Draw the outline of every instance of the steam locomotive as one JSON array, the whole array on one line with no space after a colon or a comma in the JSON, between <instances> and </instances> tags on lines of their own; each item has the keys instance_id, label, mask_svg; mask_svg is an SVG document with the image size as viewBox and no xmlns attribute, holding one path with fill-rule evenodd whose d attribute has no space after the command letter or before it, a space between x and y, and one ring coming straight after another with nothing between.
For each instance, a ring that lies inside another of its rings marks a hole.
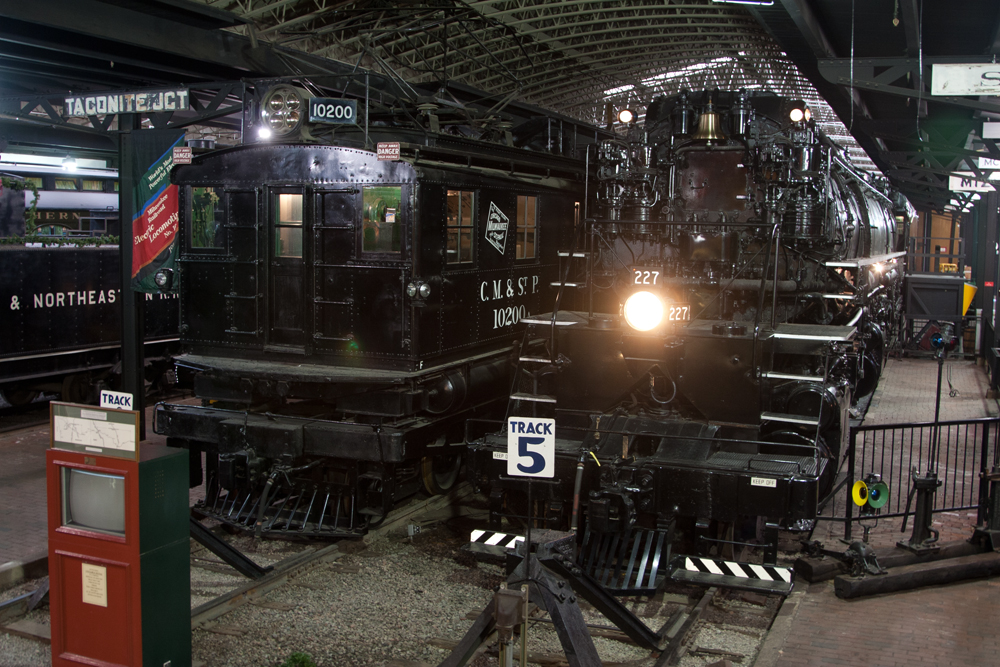
<instances>
[{"instance_id":1,"label":"steam locomotive","mask_svg":"<svg viewBox=\"0 0 1000 667\"><path fill-rule=\"evenodd\" d=\"M887 350L897 334L904 241L900 220L906 205L881 182L854 169L844 151L817 129L803 101L744 91L704 91L657 98L648 108L644 124L630 123L627 135L599 143L593 203L573 247L563 254L556 312L531 317L520 347L517 386L510 399L509 416L554 419L554 467L549 478L529 479L537 451L508 452L508 426L470 425L470 478L489 497L492 525L537 525L619 535L644 529L703 553L717 541L773 543L777 525L815 517L821 494L829 489L846 438L850 407L875 389ZM514 456L522 473L508 473Z\"/></svg>"},{"instance_id":2,"label":"steam locomotive","mask_svg":"<svg viewBox=\"0 0 1000 667\"><path fill-rule=\"evenodd\" d=\"M160 404L154 427L170 444L205 453L206 496L198 508L203 514L253 533L314 537L359 535L379 523L397 498L421 488L437 494L454 485L462 463L464 422L471 417L503 417L511 378L510 353L527 316L552 308L559 249L567 247L583 201L586 162L577 158L587 138L572 121L515 104L491 111L456 84L412 98L373 94L366 114L357 100L318 98L305 82L258 82L248 103L247 144L202 154L171 172L180 192L180 253L177 273L160 272L158 283L179 290L183 354L176 359L179 376L190 376L202 406ZM357 125L324 126L308 123L305 109L320 99L319 116L357 119ZM201 456L192 456L192 486L202 482ZM257 140L257 128L275 135Z\"/></svg>"}]
</instances>

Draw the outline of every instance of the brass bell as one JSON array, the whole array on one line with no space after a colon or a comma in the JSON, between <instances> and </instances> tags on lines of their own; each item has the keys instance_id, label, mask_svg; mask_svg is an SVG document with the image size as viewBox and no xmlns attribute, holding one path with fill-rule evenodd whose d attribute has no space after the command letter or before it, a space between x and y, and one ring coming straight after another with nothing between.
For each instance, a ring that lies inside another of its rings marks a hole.
<instances>
[{"instance_id":1,"label":"brass bell","mask_svg":"<svg viewBox=\"0 0 1000 667\"><path fill-rule=\"evenodd\" d=\"M698 127L692 138L700 140L721 140L725 138L721 131L719 114L714 111L711 100L710 99L707 109L699 118Z\"/></svg>"}]
</instances>

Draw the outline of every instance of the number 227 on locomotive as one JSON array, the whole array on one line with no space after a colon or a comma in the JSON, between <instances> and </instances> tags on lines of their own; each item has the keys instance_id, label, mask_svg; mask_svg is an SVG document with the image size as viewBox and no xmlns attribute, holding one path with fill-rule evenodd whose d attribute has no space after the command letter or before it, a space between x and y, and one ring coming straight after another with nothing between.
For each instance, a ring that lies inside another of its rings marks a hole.
<instances>
[{"instance_id":1,"label":"number 227 on locomotive","mask_svg":"<svg viewBox=\"0 0 1000 667\"><path fill-rule=\"evenodd\" d=\"M206 497L198 508L205 515L258 534L358 535L382 521L395 500L420 488L439 493L454 485L461 465L465 421L472 417L501 418L506 408L512 371L511 353L524 317L551 309L558 264L557 249L567 247L584 189L584 161L513 147L448 132L446 114L431 130L394 121L403 114L372 107L369 149L359 127L338 129L338 145L319 144L307 133L205 153L173 169L172 180L180 187L180 254L175 286L180 296L180 334L185 353L175 360L179 370L192 374L194 390L202 405L160 404L154 427L174 445L206 453ZM399 159L379 160L374 141L400 142ZM297 91L286 85L261 107L285 104ZM200 455L192 456L192 486L202 482Z\"/></svg>"}]
</instances>

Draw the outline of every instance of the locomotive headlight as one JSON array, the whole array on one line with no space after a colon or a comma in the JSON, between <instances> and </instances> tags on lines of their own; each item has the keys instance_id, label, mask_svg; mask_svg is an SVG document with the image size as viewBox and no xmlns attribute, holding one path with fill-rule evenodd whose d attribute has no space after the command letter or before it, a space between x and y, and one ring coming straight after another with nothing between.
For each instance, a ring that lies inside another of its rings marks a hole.
<instances>
[{"instance_id":1,"label":"locomotive headlight","mask_svg":"<svg viewBox=\"0 0 1000 667\"><path fill-rule=\"evenodd\" d=\"M619 111L618 115L618 119L620 123L626 124L630 123L634 120L635 116L633 111L627 108Z\"/></svg>"},{"instance_id":2,"label":"locomotive headlight","mask_svg":"<svg viewBox=\"0 0 1000 667\"><path fill-rule=\"evenodd\" d=\"M173 279L173 270L168 268L164 268L157 271L154 275L154 284L161 290L168 290L171 288Z\"/></svg>"},{"instance_id":3,"label":"locomotive headlight","mask_svg":"<svg viewBox=\"0 0 1000 667\"><path fill-rule=\"evenodd\" d=\"M808 122L809 121L811 120L811 111L808 107L806 108L805 108L803 113L804 115L804 120Z\"/></svg>"},{"instance_id":4,"label":"locomotive headlight","mask_svg":"<svg viewBox=\"0 0 1000 667\"><path fill-rule=\"evenodd\" d=\"M407 285L406 290L407 295L411 298L415 298L419 296L420 298L425 299L431 295L431 289L430 285L421 281L416 282L412 282Z\"/></svg>"},{"instance_id":5,"label":"locomotive headlight","mask_svg":"<svg viewBox=\"0 0 1000 667\"><path fill-rule=\"evenodd\" d=\"M664 315L664 306L660 299L652 293L647 291L638 291L629 296L623 307L623 313L627 323L633 328L639 331L648 331L656 327L662 322Z\"/></svg>"},{"instance_id":6,"label":"locomotive headlight","mask_svg":"<svg viewBox=\"0 0 1000 667\"><path fill-rule=\"evenodd\" d=\"M297 130L302 122L305 103L303 95L296 89L287 85L280 85L268 91L263 98L261 106L261 118L266 126L277 136L285 136Z\"/></svg>"},{"instance_id":7,"label":"locomotive headlight","mask_svg":"<svg viewBox=\"0 0 1000 667\"><path fill-rule=\"evenodd\" d=\"M801 109L797 108L793 108L790 112L789 117L792 122L798 122L802 121L805 116L805 112Z\"/></svg>"}]
</instances>

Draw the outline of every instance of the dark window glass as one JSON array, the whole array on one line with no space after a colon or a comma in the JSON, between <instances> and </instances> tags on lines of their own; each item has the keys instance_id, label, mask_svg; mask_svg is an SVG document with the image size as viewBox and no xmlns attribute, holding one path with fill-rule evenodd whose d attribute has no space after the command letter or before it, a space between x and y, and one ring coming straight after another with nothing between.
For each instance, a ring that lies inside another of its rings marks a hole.
<instances>
[{"instance_id":1,"label":"dark window glass","mask_svg":"<svg viewBox=\"0 0 1000 667\"><path fill-rule=\"evenodd\" d=\"M452 264L473 262L474 216L474 192L468 191L448 190L447 195L447 243L446 262Z\"/></svg>"},{"instance_id":2,"label":"dark window glass","mask_svg":"<svg viewBox=\"0 0 1000 667\"><path fill-rule=\"evenodd\" d=\"M537 196L518 196L517 201L517 250L516 259L536 258L537 254L536 234L537 230Z\"/></svg>"}]
</instances>

